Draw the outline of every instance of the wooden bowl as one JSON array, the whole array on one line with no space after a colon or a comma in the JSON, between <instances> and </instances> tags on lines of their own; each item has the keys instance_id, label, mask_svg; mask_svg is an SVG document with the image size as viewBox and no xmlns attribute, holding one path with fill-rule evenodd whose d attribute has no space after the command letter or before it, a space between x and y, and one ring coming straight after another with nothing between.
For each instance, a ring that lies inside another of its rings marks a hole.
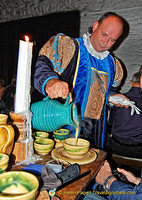
<instances>
[{"instance_id":1,"label":"wooden bowl","mask_svg":"<svg viewBox=\"0 0 142 200\"><path fill-rule=\"evenodd\" d=\"M84 139L80 138L77 139L77 143L76 140L76 138L68 138L64 140L63 143L63 147L65 151L69 154L74 155L82 155L86 154L89 150L90 146L90 142Z\"/></svg>"},{"instance_id":2,"label":"wooden bowl","mask_svg":"<svg viewBox=\"0 0 142 200\"><path fill-rule=\"evenodd\" d=\"M0 174L0 192L1 190L0 196L0 200L34 200L36 197L38 192L39 182L37 178L32 174L27 172L21 171L9 171L11 172L7 172Z\"/></svg>"},{"instance_id":3,"label":"wooden bowl","mask_svg":"<svg viewBox=\"0 0 142 200\"><path fill-rule=\"evenodd\" d=\"M36 152L36 153L41 154L47 154L53 149L54 145L54 141L51 139L43 138L39 138L35 140L34 143L34 148Z\"/></svg>"}]
</instances>

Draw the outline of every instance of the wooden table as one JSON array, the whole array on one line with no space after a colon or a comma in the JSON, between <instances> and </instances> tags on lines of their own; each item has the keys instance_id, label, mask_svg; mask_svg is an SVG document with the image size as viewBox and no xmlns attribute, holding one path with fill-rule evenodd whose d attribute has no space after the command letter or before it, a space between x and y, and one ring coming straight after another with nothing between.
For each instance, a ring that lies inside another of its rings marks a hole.
<instances>
[{"instance_id":1,"label":"wooden table","mask_svg":"<svg viewBox=\"0 0 142 200\"><path fill-rule=\"evenodd\" d=\"M102 150L95 149L98 155L96 160L89 164L81 165L80 168L80 174L81 174L89 170L90 170L90 173L86 176L70 184L56 192L56 196L57 196L62 200L80 200L81 198L80 196L85 194L85 191L83 191L90 182L96 175L103 163L106 157L106 152ZM48 154L47 156L44 156L42 161L38 161L37 164L43 164L43 165L51 158ZM23 166L14 166L16 167L12 167L11 170L22 170Z\"/></svg>"},{"instance_id":2,"label":"wooden table","mask_svg":"<svg viewBox=\"0 0 142 200\"><path fill-rule=\"evenodd\" d=\"M78 180L62 189L56 192L56 196L60 197L61 199L62 200L71 200L80 199L80 197L78 197L82 194L83 195L86 193L82 190L85 189L87 185L95 176L99 170L103 163L106 157L106 152L103 152L105 151L95 149L98 155L97 159L93 162L89 164L82 165L80 166L81 172L80 172L81 174L89 170L92 171L88 175Z\"/></svg>"}]
</instances>

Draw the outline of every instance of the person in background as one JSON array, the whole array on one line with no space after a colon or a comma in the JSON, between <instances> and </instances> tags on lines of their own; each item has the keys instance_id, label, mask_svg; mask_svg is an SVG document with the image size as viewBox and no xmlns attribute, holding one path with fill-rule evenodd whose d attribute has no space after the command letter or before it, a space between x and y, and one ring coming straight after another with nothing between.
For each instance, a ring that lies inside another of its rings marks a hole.
<instances>
[{"instance_id":1,"label":"person in background","mask_svg":"<svg viewBox=\"0 0 142 200\"><path fill-rule=\"evenodd\" d=\"M4 112L4 108L5 106L3 101L2 98L3 95L6 87L6 83L5 79L1 77L0 80L0 113L3 113Z\"/></svg>"},{"instance_id":2,"label":"person in background","mask_svg":"<svg viewBox=\"0 0 142 200\"><path fill-rule=\"evenodd\" d=\"M10 112L13 111L14 111L14 103L15 99L16 85L16 76L13 76L13 77L10 84L6 87L4 93L2 97L3 103L4 101L3 113L7 114L8 116Z\"/></svg>"},{"instance_id":3,"label":"person in background","mask_svg":"<svg viewBox=\"0 0 142 200\"><path fill-rule=\"evenodd\" d=\"M106 105L108 102L110 95L117 95L116 93L123 77L123 69L118 59L110 54L109 50L123 34L123 18L112 12L107 12L99 20L94 22L91 34L85 33L82 38L72 38L60 33L50 38L40 51L36 62L34 78L34 87L41 93L46 96L47 95L52 99L61 98L66 99L69 94L70 98L70 102L72 101L76 102L79 106L81 114L80 127L81 128L80 137L85 138L90 141L92 147L103 148L105 136L105 131L106 127L105 123L106 111ZM124 106L119 104L118 106Z\"/></svg>"},{"instance_id":4,"label":"person in background","mask_svg":"<svg viewBox=\"0 0 142 200\"><path fill-rule=\"evenodd\" d=\"M127 97L132 101L136 103L135 104L141 111L138 115L135 111L133 115L131 115L131 107L127 108L123 108L114 106L110 107L109 126L110 124L108 140L107 149L113 153L119 154L119 155L138 158L142 158L142 94L141 86L140 81L141 75L140 71L134 74L133 73L132 79L130 82L131 87L129 91L124 94Z\"/></svg>"},{"instance_id":5,"label":"person in background","mask_svg":"<svg viewBox=\"0 0 142 200\"><path fill-rule=\"evenodd\" d=\"M3 79L5 78L0 78L0 101L2 97L5 90L6 84L5 80Z\"/></svg>"},{"instance_id":6,"label":"person in background","mask_svg":"<svg viewBox=\"0 0 142 200\"><path fill-rule=\"evenodd\" d=\"M110 194L107 197L108 200L123 200L121 199L128 200L138 200L142 199L142 184L141 179L140 177L136 177L130 172L123 169L118 168L117 170L121 173L124 174L129 182L129 184L127 184L121 181L118 181L113 175L109 164L106 160L101 168L96 177L96 182L102 185L106 192L106 194ZM95 196L94 195L94 200L96 200Z\"/></svg>"}]
</instances>

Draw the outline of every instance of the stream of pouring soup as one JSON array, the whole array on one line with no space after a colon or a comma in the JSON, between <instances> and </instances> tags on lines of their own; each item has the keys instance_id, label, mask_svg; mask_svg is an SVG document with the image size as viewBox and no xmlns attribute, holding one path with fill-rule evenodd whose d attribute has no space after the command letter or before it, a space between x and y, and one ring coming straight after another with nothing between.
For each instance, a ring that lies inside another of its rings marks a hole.
<instances>
[{"instance_id":1,"label":"stream of pouring soup","mask_svg":"<svg viewBox=\"0 0 142 200\"><path fill-rule=\"evenodd\" d=\"M78 141L79 129L79 124L77 122L76 127L75 140L75 145L77 146Z\"/></svg>"}]
</instances>

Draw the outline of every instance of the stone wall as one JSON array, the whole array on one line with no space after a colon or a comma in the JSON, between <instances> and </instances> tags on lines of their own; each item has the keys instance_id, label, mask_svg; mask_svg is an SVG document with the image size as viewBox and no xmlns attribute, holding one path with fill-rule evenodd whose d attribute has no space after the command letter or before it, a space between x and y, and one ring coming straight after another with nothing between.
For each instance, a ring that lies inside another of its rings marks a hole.
<instances>
[{"instance_id":1,"label":"stone wall","mask_svg":"<svg viewBox=\"0 0 142 200\"><path fill-rule=\"evenodd\" d=\"M129 81L132 75L142 64L141 45L142 47L142 38L141 34L142 30L142 1L140 0L132 1L134 0L116 0L118 1L110 0L11 0L1 0L0 7L0 22L3 22L25 18L47 15L47 14L60 12L67 11L80 10L80 36L82 36L84 32L88 31L88 27L92 26L94 21L98 19L103 13L110 11L115 11L126 19L130 27L130 31L128 36L114 53L117 57L121 59L127 69L127 78L123 87L122 88L122 92L127 91L129 87Z\"/></svg>"}]
</instances>

